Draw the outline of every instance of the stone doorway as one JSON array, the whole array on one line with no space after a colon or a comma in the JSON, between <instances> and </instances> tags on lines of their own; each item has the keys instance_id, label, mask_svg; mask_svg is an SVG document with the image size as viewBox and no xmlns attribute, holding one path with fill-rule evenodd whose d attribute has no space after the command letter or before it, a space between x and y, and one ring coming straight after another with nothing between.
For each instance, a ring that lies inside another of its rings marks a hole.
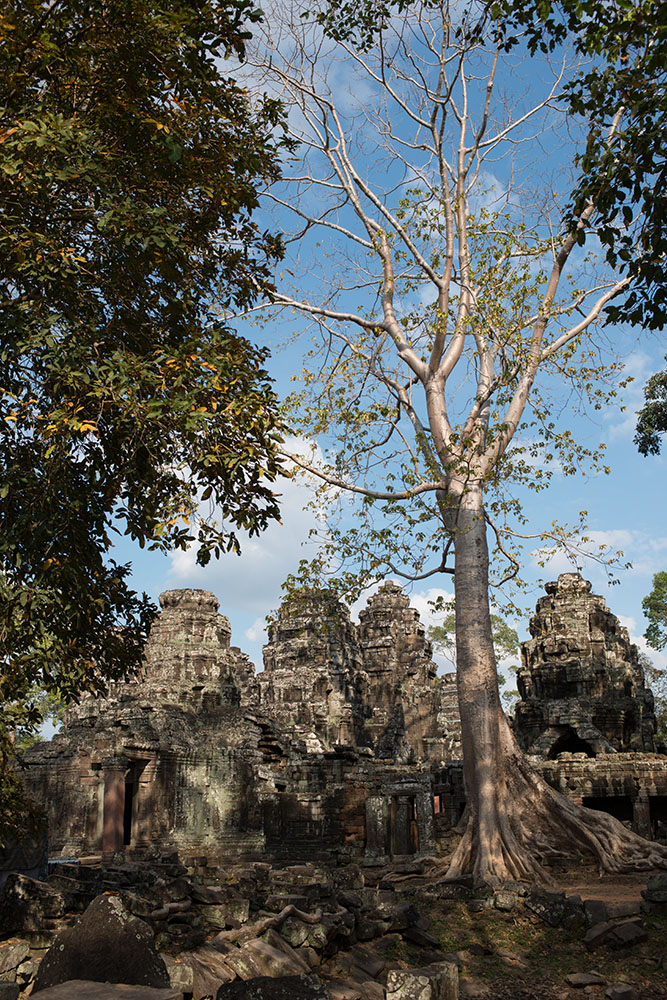
<instances>
[{"instance_id":1,"label":"stone doorway","mask_svg":"<svg viewBox=\"0 0 667 1000\"><path fill-rule=\"evenodd\" d=\"M389 820L390 826L390 852L392 856L415 855L419 849L419 830L416 795L393 795L391 801Z\"/></svg>"},{"instance_id":2,"label":"stone doorway","mask_svg":"<svg viewBox=\"0 0 667 1000\"><path fill-rule=\"evenodd\" d=\"M633 801L630 796L592 796L582 798L582 803L585 807L607 813L622 822L631 824L634 818Z\"/></svg>"}]
</instances>

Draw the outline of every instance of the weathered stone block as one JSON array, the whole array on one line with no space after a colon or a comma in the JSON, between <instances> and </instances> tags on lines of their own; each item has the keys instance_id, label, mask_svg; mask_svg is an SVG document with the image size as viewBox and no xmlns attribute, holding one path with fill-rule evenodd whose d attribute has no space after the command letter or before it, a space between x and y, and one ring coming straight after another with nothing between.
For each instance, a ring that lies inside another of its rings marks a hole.
<instances>
[{"instance_id":1,"label":"weathered stone block","mask_svg":"<svg viewBox=\"0 0 667 1000\"><path fill-rule=\"evenodd\" d=\"M667 903L667 874L662 873L660 874L652 875L647 878L647 889L642 891L642 896L648 901L654 903Z\"/></svg>"},{"instance_id":2,"label":"weathered stone block","mask_svg":"<svg viewBox=\"0 0 667 1000\"><path fill-rule=\"evenodd\" d=\"M7 978L7 974L16 970L17 967L29 957L30 953L30 946L28 942L19 938L11 938L0 943L0 977Z\"/></svg>"},{"instance_id":3,"label":"weathered stone block","mask_svg":"<svg viewBox=\"0 0 667 1000\"><path fill-rule=\"evenodd\" d=\"M584 912L588 928L605 922L609 919L609 915L606 903L602 900L596 899L586 899L583 903Z\"/></svg>"},{"instance_id":4,"label":"weathered stone block","mask_svg":"<svg viewBox=\"0 0 667 1000\"><path fill-rule=\"evenodd\" d=\"M68 980L83 979L98 982L125 983L158 987L169 987L169 979L165 965L155 946L152 930L140 919L131 915L118 896L105 895L96 898L75 925L59 934L41 962L33 989L34 994Z\"/></svg>"},{"instance_id":5,"label":"weathered stone block","mask_svg":"<svg viewBox=\"0 0 667 1000\"><path fill-rule=\"evenodd\" d=\"M587 931L583 939L583 943L590 952L605 943L607 936L611 931L614 925L610 921L605 921L594 925Z\"/></svg>"},{"instance_id":6,"label":"weathered stone block","mask_svg":"<svg viewBox=\"0 0 667 1000\"><path fill-rule=\"evenodd\" d=\"M458 986L459 974L456 965L449 963L441 963L418 969L393 969L388 972L387 979L387 1000L458 1000L459 992Z\"/></svg>"},{"instance_id":7,"label":"weathered stone block","mask_svg":"<svg viewBox=\"0 0 667 1000\"><path fill-rule=\"evenodd\" d=\"M609 934L607 942L610 948L616 950L636 945L647 940L647 934L638 921L627 921L622 923L614 925L612 932Z\"/></svg>"},{"instance_id":8,"label":"weathered stone block","mask_svg":"<svg viewBox=\"0 0 667 1000\"><path fill-rule=\"evenodd\" d=\"M575 988L584 988L588 986L602 985L606 985L606 980L601 974L594 972L586 972L584 973L574 973L566 976L566 982L571 986Z\"/></svg>"},{"instance_id":9,"label":"weathered stone block","mask_svg":"<svg viewBox=\"0 0 667 1000\"><path fill-rule=\"evenodd\" d=\"M542 920L550 926L555 927L561 923L565 910L565 897L563 893L550 892L533 886L526 897L525 902L526 907L533 912Z\"/></svg>"},{"instance_id":10,"label":"weathered stone block","mask_svg":"<svg viewBox=\"0 0 667 1000\"><path fill-rule=\"evenodd\" d=\"M310 970L306 963L292 950L290 954L276 948L261 939L254 939L245 943L242 947L242 951L251 954L262 970L261 974L275 977L308 974Z\"/></svg>"},{"instance_id":11,"label":"weathered stone block","mask_svg":"<svg viewBox=\"0 0 667 1000\"><path fill-rule=\"evenodd\" d=\"M494 907L499 910L505 912L510 912L516 908L518 900L518 896L516 893L503 890L498 890L494 896Z\"/></svg>"}]
</instances>

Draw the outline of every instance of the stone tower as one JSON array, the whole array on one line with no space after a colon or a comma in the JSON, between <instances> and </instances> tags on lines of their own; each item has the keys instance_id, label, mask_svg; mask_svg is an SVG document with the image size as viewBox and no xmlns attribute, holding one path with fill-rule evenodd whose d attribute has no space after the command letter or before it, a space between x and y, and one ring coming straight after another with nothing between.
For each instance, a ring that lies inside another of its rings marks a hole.
<instances>
[{"instance_id":1,"label":"stone tower","mask_svg":"<svg viewBox=\"0 0 667 1000\"><path fill-rule=\"evenodd\" d=\"M566 573L546 586L547 595L539 599L530 626L531 639L522 644L522 663L517 676L521 699L515 707L515 732L520 745L528 752L552 759L562 752L582 752L590 756L618 751L652 751L655 722L652 693L646 688L637 648L630 642L627 630L608 609L603 598L591 593L591 584L576 573Z\"/></svg>"},{"instance_id":2,"label":"stone tower","mask_svg":"<svg viewBox=\"0 0 667 1000\"><path fill-rule=\"evenodd\" d=\"M351 621L348 608L331 593L323 591L292 598L284 602L269 629L269 640L263 651L265 670L257 676L256 689L260 707L276 721L294 730L303 738L312 742L315 736L326 749L338 744L357 744L363 741L363 713L360 691L365 683L361 673L361 659L354 626Z\"/></svg>"},{"instance_id":3,"label":"stone tower","mask_svg":"<svg viewBox=\"0 0 667 1000\"><path fill-rule=\"evenodd\" d=\"M360 622L357 632L368 682L365 699L368 711L366 730L377 755L402 760L416 756L419 760L429 756L429 744L436 736L436 722L440 705L440 685L436 678L437 666L432 660L432 650L417 610L411 607L409 599L400 586L388 581L383 585L360 613Z\"/></svg>"}]
</instances>

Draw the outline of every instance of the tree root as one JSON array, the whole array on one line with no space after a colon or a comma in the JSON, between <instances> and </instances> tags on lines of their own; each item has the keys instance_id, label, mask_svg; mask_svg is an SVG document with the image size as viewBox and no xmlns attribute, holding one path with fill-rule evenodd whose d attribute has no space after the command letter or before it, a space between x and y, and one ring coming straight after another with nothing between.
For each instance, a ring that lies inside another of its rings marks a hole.
<instances>
[{"instance_id":1,"label":"tree root","mask_svg":"<svg viewBox=\"0 0 667 1000\"><path fill-rule=\"evenodd\" d=\"M450 879L472 871L476 881L498 884L508 880L540 881L551 885L554 881L545 866L560 862L576 862L587 856L596 861L601 873L619 874L667 867L667 847L647 840L629 830L609 814L580 806L552 788L532 769L516 746L504 761L504 778L476 809L472 802L461 841L452 858L446 877Z\"/></svg>"},{"instance_id":2,"label":"tree root","mask_svg":"<svg viewBox=\"0 0 667 1000\"><path fill-rule=\"evenodd\" d=\"M240 944L248 940L259 937L269 929L281 926L288 917L294 917L306 924L318 924L322 918L322 912L319 908L313 913L304 912L291 904L285 907L277 914L267 915L251 924L247 924L239 928L226 931L222 931L217 934L214 940L220 942L227 942Z\"/></svg>"}]
</instances>

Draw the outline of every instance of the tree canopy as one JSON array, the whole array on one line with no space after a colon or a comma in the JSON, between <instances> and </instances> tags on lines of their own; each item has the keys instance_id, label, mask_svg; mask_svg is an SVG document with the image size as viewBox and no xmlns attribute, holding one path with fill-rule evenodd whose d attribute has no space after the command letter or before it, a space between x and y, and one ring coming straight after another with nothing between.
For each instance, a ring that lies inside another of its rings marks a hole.
<instances>
[{"instance_id":1,"label":"tree canopy","mask_svg":"<svg viewBox=\"0 0 667 1000\"><path fill-rule=\"evenodd\" d=\"M239 59L260 15L249 0L159 3L155 0L69 0L65 3L2 0L0 7L0 601L0 696L5 757L10 754L8 732L40 715L29 699L34 686L69 699L85 688L96 689L138 665L154 607L128 584L129 568L113 560L113 538L125 532L142 546L165 550L197 543L199 561L239 546L238 531L257 533L279 514L273 483L280 469L275 449L281 430L277 401L264 366L267 355L225 324L226 311L251 303L282 251L279 239L259 228L253 216L260 187L278 176L282 109L272 98L253 99L224 72L225 60ZM221 524L201 515L207 502L223 511Z\"/></svg>"}]
</instances>

